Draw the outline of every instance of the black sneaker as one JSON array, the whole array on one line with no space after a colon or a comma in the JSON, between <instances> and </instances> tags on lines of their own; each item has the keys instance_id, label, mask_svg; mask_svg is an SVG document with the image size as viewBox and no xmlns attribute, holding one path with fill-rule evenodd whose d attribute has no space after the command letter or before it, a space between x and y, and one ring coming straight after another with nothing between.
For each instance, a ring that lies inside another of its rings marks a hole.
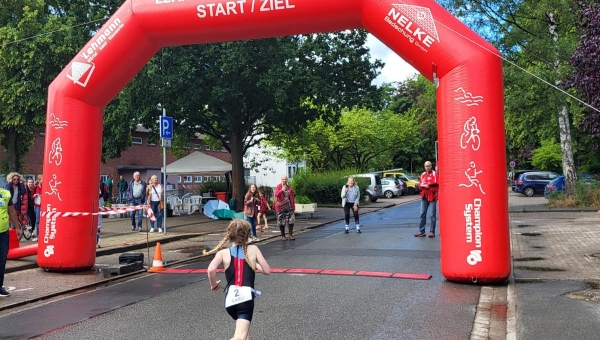
<instances>
[{"instance_id":1,"label":"black sneaker","mask_svg":"<svg viewBox=\"0 0 600 340\"><path fill-rule=\"evenodd\" d=\"M359 229L357 229L357 233L360 234L363 232Z\"/></svg>"},{"instance_id":2,"label":"black sneaker","mask_svg":"<svg viewBox=\"0 0 600 340\"><path fill-rule=\"evenodd\" d=\"M136 229L136 227L134 226L132 226L132 231L135 231Z\"/></svg>"},{"instance_id":3,"label":"black sneaker","mask_svg":"<svg viewBox=\"0 0 600 340\"><path fill-rule=\"evenodd\" d=\"M345 234L349 234L349 229L346 229L345 232Z\"/></svg>"},{"instance_id":4,"label":"black sneaker","mask_svg":"<svg viewBox=\"0 0 600 340\"><path fill-rule=\"evenodd\" d=\"M0 287L0 297L9 297L11 294L4 289L5 288Z\"/></svg>"}]
</instances>

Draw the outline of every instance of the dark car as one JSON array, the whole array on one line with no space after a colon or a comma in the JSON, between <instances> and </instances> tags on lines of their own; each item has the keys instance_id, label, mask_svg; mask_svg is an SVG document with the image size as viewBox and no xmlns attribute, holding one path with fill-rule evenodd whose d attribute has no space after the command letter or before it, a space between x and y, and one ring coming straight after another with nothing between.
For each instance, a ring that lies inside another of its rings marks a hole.
<instances>
[{"instance_id":1,"label":"dark car","mask_svg":"<svg viewBox=\"0 0 600 340\"><path fill-rule=\"evenodd\" d=\"M544 193L545 188L548 183L559 176L559 174L552 172L527 172L520 175L519 179L516 181L516 185L515 192L522 193L526 196L530 197L536 194Z\"/></svg>"},{"instance_id":2,"label":"dark car","mask_svg":"<svg viewBox=\"0 0 600 340\"><path fill-rule=\"evenodd\" d=\"M516 183L520 176L525 173L528 172L541 172L541 170L537 170L533 169L534 170L514 170L516 171L510 173L510 177L509 175L512 191L516 191Z\"/></svg>"},{"instance_id":3,"label":"dark car","mask_svg":"<svg viewBox=\"0 0 600 340\"><path fill-rule=\"evenodd\" d=\"M548 183L545 188L544 193L545 199L560 192L564 192L566 189L565 185L564 176L560 175ZM595 179L590 175L586 174L578 174L578 182L588 185L598 185L600 182Z\"/></svg>"}]
</instances>

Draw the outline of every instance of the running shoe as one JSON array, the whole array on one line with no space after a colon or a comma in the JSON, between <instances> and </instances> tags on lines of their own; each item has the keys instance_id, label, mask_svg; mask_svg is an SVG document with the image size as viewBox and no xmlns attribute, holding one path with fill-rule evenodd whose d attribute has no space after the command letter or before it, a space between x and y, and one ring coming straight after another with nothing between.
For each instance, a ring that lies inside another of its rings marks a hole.
<instances>
[{"instance_id":1,"label":"running shoe","mask_svg":"<svg viewBox=\"0 0 600 340\"><path fill-rule=\"evenodd\" d=\"M11 294L2 287L0 287L0 297L9 297Z\"/></svg>"}]
</instances>

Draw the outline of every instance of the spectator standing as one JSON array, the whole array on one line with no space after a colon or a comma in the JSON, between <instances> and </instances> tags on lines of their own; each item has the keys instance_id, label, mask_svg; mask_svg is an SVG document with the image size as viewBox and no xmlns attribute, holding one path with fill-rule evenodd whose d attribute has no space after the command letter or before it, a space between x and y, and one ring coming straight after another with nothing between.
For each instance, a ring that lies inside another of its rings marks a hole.
<instances>
[{"instance_id":1,"label":"spectator standing","mask_svg":"<svg viewBox=\"0 0 600 340\"><path fill-rule=\"evenodd\" d=\"M152 210L157 220L157 227L159 233L163 232L162 227L162 211L164 207L164 190L162 185L158 181L158 177L154 174L150 179L147 190L147 200L150 204ZM150 233L154 232L154 221L150 220Z\"/></svg>"},{"instance_id":2,"label":"spectator standing","mask_svg":"<svg viewBox=\"0 0 600 340\"><path fill-rule=\"evenodd\" d=\"M295 221L295 203L293 190L288 184L288 177L284 175L281 178L281 182L276 186L275 193L276 200L274 206L277 213L277 223L280 229L282 241L295 240L293 233L293 229ZM286 223L288 226L289 235L286 239L285 228Z\"/></svg>"},{"instance_id":3,"label":"spectator standing","mask_svg":"<svg viewBox=\"0 0 600 340\"><path fill-rule=\"evenodd\" d=\"M19 223L18 218L13 203L11 193L8 189L0 188L0 297L9 297L10 293L3 288L4 277L8 251L9 251L9 232L8 232L10 223L18 227ZM19 228L15 228L18 236L21 231Z\"/></svg>"},{"instance_id":4,"label":"spectator standing","mask_svg":"<svg viewBox=\"0 0 600 340\"><path fill-rule=\"evenodd\" d=\"M106 180L105 183L107 186L107 195L105 195L105 201L111 202L112 204L113 186L114 186L113 175L108 175Z\"/></svg>"},{"instance_id":5,"label":"spectator standing","mask_svg":"<svg viewBox=\"0 0 600 340\"><path fill-rule=\"evenodd\" d=\"M106 189L107 187L106 183L101 180L100 179L99 188L99 208L102 208L104 205L104 199L107 195ZM102 215L98 215L97 232L97 247L100 248L101 246L101 239L100 235L103 221L103 219Z\"/></svg>"},{"instance_id":6,"label":"spectator standing","mask_svg":"<svg viewBox=\"0 0 600 340\"><path fill-rule=\"evenodd\" d=\"M133 179L130 183L128 187L128 197L130 201L130 205L134 206L145 205L146 203L146 193L147 183L141 180L140 173L136 171L133 175ZM135 231L137 226L137 230L141 232L142 230L142 209L138 209L138 210L131 212L131 217L132 231ZM137 217L137 225L136 223L136 215Z\"/></svg>"},{"instance_id":7,"label":"spectator standing","mask_svg":"<svg viewBox=\"0 0 600 340\"><path fill-rule=\"evenodd\" d=\"M119 177L119 181L117 182L117 186L119 193L119 198L122 200L127 198L127 194L128 188L129 186L127 182L123 177L123 175L120 175Z\"/></svg>"},{"instance_id":8,"label":"spectator standing","mask_svg":"<svg viewBox=\"0 0 600 340\"><path fill-rule=\"evenodd\" d=\"M348 234L349 232L350 210L352 210L356 228L358 234L362 233L360 229L359 216L358 209L359 211L360 190L353 177L349 177L346 185L342 189L341 194L342 202L342 206L344 211L345 221L345 234Z\"/></svg>"},{"instance_id":9,"label":"spectator standing","mask_svg":"<svg viewBox=\"0 0 600 340\"><path fill-rule=\"evenodd\" d=\"M30 220L30 226L33 230L36 224L35 203L34 204L35 198L35 187L34 180L31 178L27 180L26 192L27 200L27 214ZM32 237L32 241L37 241L37 236Z\"/></svg>"},{"instance_id":10,"label":"spectator standing","mask_svg":"<svg viewBox=\"0 0 600 340\"><path fill-rule=\"evenodd\" d=\"M257 239L256 228L258 211L260 203L260 198L255 184L251 184L244 198L244 212L246 219L250 224L252 233L251 237L251 241L256 241Z\"/></svg>"},{"instance_id":11,"label":"spectator standing","mask_svg":"<svg viewBox=\"0 0 600 340\"><path fill-rule=\"evenodd\" d=\"M22 183L23 179L23 176L16 172L12 172L6 177L7 183L5 189L9 190L11 195L12 203L14 207L18 217L22 215L27 212L27 207L23 205L23 201L26 191L24 184Z\"/></svg>"},{"instance_id":12,"label":"spectator standing","mask_svg":"<svg viewBox=\"0 0 600 340\"><path fill-rule=\"evenodd\" d=\"M42 175L38 175L36 179L34 193L34 210L36 218L35 224L36 236L34 240L35 242L39 237L40 212L41 206L41 200L43 191L42 190L42 181L43 177Z\"/></svg>"},{"instance_id":13,"label":"spectator standing","mask_svg":"<svg viewBox=\"0 0 600 340\"><path fill-rule=\"evenodd\" d=\"M414 235L416 237L425 237L426 216L429 207L431 207L430 231L428 237L431 238L435 237L438 192L439 186L437 182L437 174L432 168L432 163L428 161L424 165L426 171L421 174L419 184L418 184L421 191L421 197L420 220L419 232Z\"/></svg>"}]
</instances>

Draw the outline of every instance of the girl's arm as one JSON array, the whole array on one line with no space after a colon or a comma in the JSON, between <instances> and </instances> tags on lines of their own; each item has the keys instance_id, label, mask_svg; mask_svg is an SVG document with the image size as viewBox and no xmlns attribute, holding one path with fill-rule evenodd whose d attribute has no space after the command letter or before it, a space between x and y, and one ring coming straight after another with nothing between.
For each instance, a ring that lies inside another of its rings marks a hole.
<instances>
[{"instance_id":1,"label":"girl's arm","mask_svg":"<svg viewBox=\"0 0 600 340\"><path fill-rule=\"evenodd\" d=\"M259 248L257 246L256 248L256 258L257 262L256 265L257 269L260 269L260 273L261 272L266 275L270 275L271 271L271 269L269 265L263 256Z\"/></svg>"},{"instance_id":2,"label":"girl's arm","mask_svg":"<svg viewBox=\"0 0 600 340\"><path fill-rule=\"evenodd\" d=\"M217 269L221 264L223 260L222 251L219 251L215 256L209 265L208 269L207 270L208 278L211 288L211 290L216 291L220 288L220 284L221 280L216 281L216 271Z\"/></svg>"}]
</instances>

